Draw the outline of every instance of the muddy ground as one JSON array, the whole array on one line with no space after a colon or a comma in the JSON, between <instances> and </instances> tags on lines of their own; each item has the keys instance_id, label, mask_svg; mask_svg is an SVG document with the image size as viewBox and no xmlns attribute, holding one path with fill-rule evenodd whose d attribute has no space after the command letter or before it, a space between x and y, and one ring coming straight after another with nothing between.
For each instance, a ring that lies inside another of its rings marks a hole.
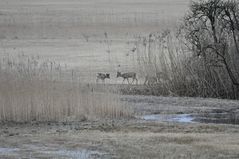
<instances>
[{"instance_id":1,"label":"muddy ground","mask_svg":"<svg viewBox=\"0 0 239 159\"><path fill-rule=\"evenodd\" d=\"M0 158L8 159L23 158L70 158L74 159L95 158L190 158L239 158L239 126L236 122L226 123L220 120L212 114L218 113L232 113L236 117L239 107L239 102L230 100L192 98L168 97L136 96L122 95L121 100L134 110L134 118L113 120L109 119L90 121L47 123L39 123L35 122L31 123L2 123L0 131ZM150 120L145 120L141 117L153 114L190 114L194 120L189 122ZM211 118L218 119L217 125ZM202 117L209 120L201 120Z\"/></svg>"}]
</instances>

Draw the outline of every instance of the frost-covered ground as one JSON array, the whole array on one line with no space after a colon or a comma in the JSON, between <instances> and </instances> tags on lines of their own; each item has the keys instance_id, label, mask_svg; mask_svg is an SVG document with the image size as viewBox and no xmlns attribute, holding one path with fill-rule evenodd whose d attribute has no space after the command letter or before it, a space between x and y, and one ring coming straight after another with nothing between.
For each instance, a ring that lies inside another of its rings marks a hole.
<instances>
[{"instance_id":1,"label":"frost-covered ground","mask_svg":"<svg viewBox=\"0 0 239 159\"><path fill-rule=\"evenodd\" d=\"M122 158L209 158L239 158L239 128L237 124L239 105L238 101L212 99L144 96L121 96L121 100L125 102L127 106L134 110L135 118L129 119L64 122L54 123L10 123L0 124L0 158L6 159L25 158ZM134 40L136 36L145 35L168 28L174 28L176 22L184 15L190 0L40 0L0 0L0 53L1 57L15 58L20 54L37 56L52 61L60 62L62 66L77 69L81 81L95 81L95 73L100 72L109 72L113 75L110 82L115 83L115 74L117 70L126 71L136 71L136 55L130 51L134 46ZM144 115L167 115L170 114L185 117L184 114L192 115L195 121L191 122L184 122L162 120L144 120Z\"/></svg>"},{"instance_id":2,"label":"frost-covered ground","mask_svg":"<svg viewBox=\"0 0 239 159\"><path fill-rule=\"evenodd\" d=\"M222 158L239 158L239 126L234 123L222 124L206 123L203 121L190 122L158 120L145 120L142 118L133 118L131 119L103 120L71 122L47 123L37 123L37 122L25 124L8 123L0 125L0 158L9 158L13 159L21 157L22 158L74 158L72 159L85 158L193 158L197 159ZM165 97L141 96L122 96L122 100L126 102L127 106L133 109L136 117L145 114L181 114L185 113L198 114L203 113L207 118L206 113L210 114L212 110L217 110L217 112L234 110L238 116L239 105L239 101L213 99L191 98Z\"/></svg>"},{"instance_id":3,"label":"frost-covered ground","mask_svg":"<svg viewBox=\"0 0 239 159\"><path fill-rule=\"evenodd\" d=\"M81 80L88 81L95 81L95 74L98 72L108 72L112 74L112 79L107 83L116 83L115 75L117 70L124 71L132 71L137 72L137 55L131 51L135 46L134 41L136 37L148 34L152 32L159 32L165 29L174 28L176 23L186 12L189 2L188 0L122 0L92 0L88 1L82 0L45 0L41 1L35 0L0 0L0 49L1 55L6 56L14 57L18 54L33 55L59 62L63 65L67 64L68 68L73 68L78 70Z\"/></svg>"}]
</instances>

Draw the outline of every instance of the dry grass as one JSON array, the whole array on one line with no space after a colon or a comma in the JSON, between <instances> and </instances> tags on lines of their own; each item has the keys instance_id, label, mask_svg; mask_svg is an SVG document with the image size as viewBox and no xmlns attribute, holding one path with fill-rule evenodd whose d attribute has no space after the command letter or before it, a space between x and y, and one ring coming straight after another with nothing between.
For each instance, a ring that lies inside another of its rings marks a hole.
<instances>
[{"instance_id":1,"label":"dry grass","mask_svg":"<svg viewBox=\"0 0 239 159\"><path fill-rule=\"evenodd\" d=\"M76 120L82 120L102 117L111 118L130 117L130 111L124 108L123 104L119 100L118 96L110 93L107 89L99 91L95 91L95 87L88 84L83 84L77 79L77 75L71 71L66 72L62 67L54 62L42 62L38 59L33 57L30 58L23 56L16 59L6 58L1 61L0 74L0 121L15 121L19 122L32 121L43 121Z\"/></svg>"},{"instance_id":2,"label":"dry grass","mask_svg":"<svg viewBox=\"0 0 239 159\"><path fill-rule=\"evenodd\" d=\"M29 158L29 152L31 152L31 157L40 158L76 158L80 156L72 157L70 152L76 153L83 150L100 152L95 158L151 158L174 159L181 158L205 159L214 158L219 158L223 159L239 157L238 149L239 144L238 125L223 124L184 123L152 121L143 121L138 119L126 120L123 119L119 120L102 120L79 122L61 122L46 124L33 123L27 124L0 124L0 140L2 148L19 149L10 153L0 154L1 158L17 158L22 157ZM132 108L138 113L146 111L149 113L157 112L174 113L210 112L210 109L215 110L222 110L238 108L238 102L233 100L208 99L194 98L138 96L133 96L129 97L123 96L124 100L129 102L127 106ZM56 153L60 151L65 153Z\"/></svg>"},{"instance_id":3,"label":"dry grass","mask_svg":"<svg viewBox=\"0 0 239 159\"><path fill-rule=\"evenodd\" d=\"M155 77L159 78L157 82L147 86L151 91L146 90L146 94L161 95L184 96L212 97L229 98L235 99L237 95L233 87L230 79L224 67L209 67L205 64L204 59L194 55L196 54L191 51L186 47L187 43L184 38L182 34L177 34L173 31L167 30L161 33L153 33L148 36L140 37L136 40L136 44L138 60L139 71L143 77L148 76ZM236 63L239 58L234 58L230 63ZM142 94L143 90L138 90L138 94ZM157 77L158 72L162 74L161 77Z\"/></svg>"},{"instance_id":4,"label":"dry grass","mask_svg":"<svg viewBox=\"0 0 239 159\"><path fill-rule=\"evenodd\" d=\"M230 158L238 158L239 154L238 153L239 137L237 133L186 133L166 133L138 132L110 132L88 131L90 130L77 132L67 132L59 134L50 134L46 131L42 131L41 135L26 136L22 135L21 139L16 136L8 139L4 138L1 140L4 146L9 147L17 147L23 150L17 156L26 156L31 151L34 157L40 155L45 157L47 154L43 152L47 149L52 150L53 148L62 150L75 151L83 149L92 150L96 150L106 155L101 158L158 158L166 159L187 158L200 159L219 158L223 159ZM33 148L29 147L27 152L26 145L34 145ZM34 146L40 148L34 150Z\"/></svg>"}]
</instances>

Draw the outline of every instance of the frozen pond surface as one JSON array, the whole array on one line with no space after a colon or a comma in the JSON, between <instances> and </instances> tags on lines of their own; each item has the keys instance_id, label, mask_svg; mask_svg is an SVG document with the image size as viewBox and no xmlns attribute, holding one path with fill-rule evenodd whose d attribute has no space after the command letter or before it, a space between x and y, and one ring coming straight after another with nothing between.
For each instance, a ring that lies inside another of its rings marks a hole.
<instances>
[{"instance_id":1,"label":"frozen pond surface","mask_svg":"<svg viewBox=\"0 0 239 159\"><path fill-rule=\"evenodd\" d=\"M80 150L64 150L48 151L43 151L42 153L55 156L64 157L75 159L82 159L97 158L101 158L99 157L103 154L97 151L94 151L83 149Z\"/></svg>"},{"instance_id":2,"label":"frozen pond surface","mask_svg":"<svg viewBox=\"0 0 239 159\"><path fill-rule=\"evenodd\" d=\"M141 118L145 120L156 121L162 121L175 122L188 123L192 123L195 121L192 121L196 118L192 117L192 115L188 114L152 114L150 115L145 115Z\"/></svg>"},{"instance_id":3,"label":"frozen pond surface","mask_svg":"<svg viewBox=\"0 0 239 159\"><path fill-rule=\"evenodd\" d=\"M30 146L32 147L28 147L29 145L27 145L27 149L23 148L24 149L18 148L0 148L0 158L4 156L4 157L8 156L9 157L14 157L19 156L23 157L24 156L29 157L29 153L30 151L30 156L33 157L36 155L38 156L40 154L41 157L47 157L60 158L79 159L88 159L95 158L93 159L101 158L101 157L106 154L100 152L91 150L83 149L72 150L60 149L53 149L45 147L40 147L33 145Z\"/></svg>"},{"instance_id":4,"label":"frozen pond surface","mask_svg":"<svg viewBox=\"0 0 239 159\"><path fill-rule=\"evenodd\" d=\"M17 148L0 148L0 155L3 155L12 154L20 150Z\"/></svg>"}]
</instances>

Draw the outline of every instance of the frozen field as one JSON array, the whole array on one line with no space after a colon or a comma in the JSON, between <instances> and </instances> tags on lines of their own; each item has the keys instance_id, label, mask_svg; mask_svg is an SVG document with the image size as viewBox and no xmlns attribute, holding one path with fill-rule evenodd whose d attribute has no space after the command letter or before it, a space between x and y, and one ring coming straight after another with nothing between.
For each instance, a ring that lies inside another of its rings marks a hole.
<instances>
[{"instance_id":1,"label":"frozen field","mask_svg":"<svg viewBox=\"0 0 239 159\"><path fill-rule=\"evenodd\" d=\"M147 36L153 32L160 32L166 29L174 30L176 25L187 11L190 0L0 0L0 159L36 158L85 159L125 159L129 158L176 159L180 158L201 159L221 158L219 159L239 158L239 100L229 100L206 98L172 97L177 96L168 89L168 97L158 96L152 96L149 90L152 86L119 84L123 80L116 78L116 71L127 72L131 71L136 72L141 84L144 77L140 72L137 53L131 50L135 47L135 39L140 36ZM94 83L98 72L111 73L111 79L106 81L107 85ZM69 80L65 80L56 64L52 67L58 71L53 72L51 67L53 62L62 66ZM26 57L25 63L18 63L21 57ZM13 65L9 59L15 59L17 64ZM41 60L49 62L44 65L39 64ZM172 47L177 45L172 39ZM162 87L156 87L160 93ZM136 95L143 91L144 95ZM161 84L167 87L167 82ZM182 85L186 81L182 78ZM55 80L52 76L57 76Z\"/></svg>"},{"instance_id":2,"label":"frozen field","mask_svg":"<svg viewBox=\"0 0 239 159\"><path fill-rule=\"evenodd\" d=\"M64 158L81 159L130 159L134 158L167 159L172 159L183 158L188 159L192 158L197 159L208 159L215 158L226 159L230 158L235 159L239 157L239 134L239 127L238 123L231 122L223 123L223 115L219 112L229 112L229 117L233 117L239 109L239 105L238 101L213 99L191 98L167 97L137 96L121 96L122 101L127 101L127 106L132 108L138 116L145 114L152 114L165 116L159 120L146 118L137 119L103 120L72 122L49 122L47 123L35 122L24 124L9 123L0 125L0 158L8 159L27 158L57 158L66 159ZM189 121L187 114L197 114L209 120L205 122L200 120L195 122ZM214 124L214 118L218 118L218 124ZM170 114L177 114L170 117L164 118Z\"/></svg>"},{"instance_id":3,"label":"frozen field","mask_svg":"<svg viewBox=\"0 0 239 159\"><path fill-rule=\"evenodd\" d=\"M126 71L136 71L137 59L136 55L131 51L134 46L135 37L143 35L147 35L152 32L156 32L168 28L173 28L177 22L186 12L189 2L188 0L177 0L177 2L170 0L125 0L121 1L115 0L92 0L88 1L82 0L45 0L41 1L33 0L0 0L0 49L1 55L13 57L17 54L22 54L38 56L59 62L63 65L67 64L68 68L77 68L80 78L86 80L95 80L95 74L98 72L110 72L114 78L115 76L117 70ZM115 81L116 79L110 81Z\"/></svg>"}]
</instances>

